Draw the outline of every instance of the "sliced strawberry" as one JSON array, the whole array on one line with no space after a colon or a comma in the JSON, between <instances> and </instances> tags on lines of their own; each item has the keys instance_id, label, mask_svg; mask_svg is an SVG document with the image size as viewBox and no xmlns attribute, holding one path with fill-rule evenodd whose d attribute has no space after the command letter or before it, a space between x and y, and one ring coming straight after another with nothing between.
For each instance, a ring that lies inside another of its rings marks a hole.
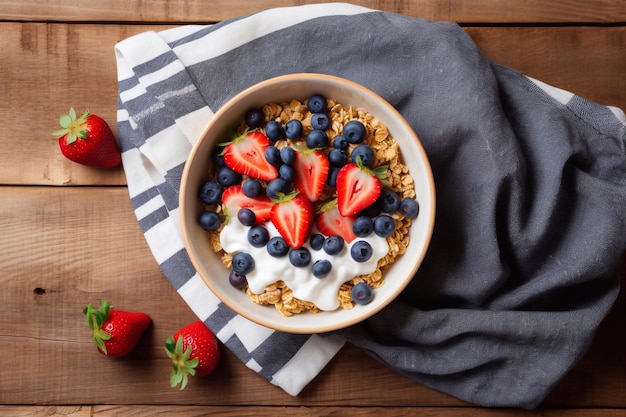
<instances>
[{"instance_id":1,"label":"sliced strawberry","mask_svg":"<svg viewBox=\"0 0 626 417\"><path fill-rule=\"evenodd\" d=\"M387 166L379 167L373 170L360 164L350 163L343 166L337 174L336 186L338 205L338 209L342 216L346 217L355 215L362 210L368 207L376 201L380 195L382 188L381 178L386 174Z\"/></svg>"},{"instance_id":2,"label":"sliced strawberry","mask_svg":"<svg viewBox=\"0 0 626 417\"><path fill-rule=\"evenodd\" d=\"M304 195L297 190L274 201L276 204L272 207L270 219L280 234L289 246L294 249L298 249L307 241L312 224L314 220L314 208L312 202Z\"/></svg>"},{"instance_id":3,"label":"sliced strawberry","mask_svg":"<svg viewBox=\"0 0 626 417\"><path fill-rule=\"evenodd\" d=\"M278 172L275 166L269 163L265 157L265 151L270 143L268 138L260 131L247 131L229 142L219 144L224 146L223 155L225 164L233 170L238 173L262 180L269 181L278 177Z\"/></svg>"},{"instance_id":4,"label":"sliced strawberry","mask_svg":"<svg viewBox=\"0 0 626 417\"><path fill-rule=\"evenodd\" d=\"M240 209L244 208L248 208L254 212L256 217L256 224L261 223L270 219L270 215L271 209L274 204L267 196L263 195L256 197L249 197L244 194L241 185L236 185L225 188L222 195L222 204L227 208L227 215L231 218L235 218Z\"/></svg>"},{"instance_id":5,"label":"sliced strawberry","mask_svg":"<svg viewBox=\"0 0 626 417\"><path fill-rule=\"evenodd\" d=\"M355 218L354 216L345 217L340 214L337 205L337 200L335 199L327 203L322 207L321 212L318 216L316 222L317 229L326 236L338 235L342 237L346 243L349 243L356 238L352 228Z\"/></svg>"},{"instance_id":6,"label":"sliced strawberry","mask_svg":"<svg viewBox=\"0 0 626 417\"><path fill-rule=\"evenodd\" d=\"M296 159L293 166L296 173L294 183L295 187L301 191L310 201L314 202L319 199L324 187L329 171L329 162L327 157L321 151L307 149L296 151Z\"/></svg>"}]
</instances>

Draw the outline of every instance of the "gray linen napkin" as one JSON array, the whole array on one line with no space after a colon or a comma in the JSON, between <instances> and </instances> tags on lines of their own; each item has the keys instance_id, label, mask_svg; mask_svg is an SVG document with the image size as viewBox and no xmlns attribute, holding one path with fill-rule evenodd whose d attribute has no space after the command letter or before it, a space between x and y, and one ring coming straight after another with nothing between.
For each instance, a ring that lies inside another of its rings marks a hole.
<instances>
[{"instance_id":1,"label":"gray linen napkin","mask_svg":"<svg viewBox=\"0 0 626 417\"><path fill-rule=\"evenodd\" d=\"M483 406L536 407L588 348L597 327L613 303L619 288L618 259L625 247L626 160L625 155L626 119L619 109L602 106L527 77L484 57L463 30L453 23L428 21L337 3L270 10L209 26L185 26L159 33L149 32L125 40L116 45L119 79L118 134L133 207L157 262L191 308L246 365L294 396L329 362L346 340L362 348L392 368L428 386ZM229 98L246 87L270 77L295 72L322 72L348 78L377 92L401 112L420 136L431 162L437 189L437 217L432 243L421 269L404 293L386 309L359 325L328 335L290 335L261 328L232 313L209 292L191 266L177 226L178 188L184 161L204 125Z\"/></svg>"}]
</instances>

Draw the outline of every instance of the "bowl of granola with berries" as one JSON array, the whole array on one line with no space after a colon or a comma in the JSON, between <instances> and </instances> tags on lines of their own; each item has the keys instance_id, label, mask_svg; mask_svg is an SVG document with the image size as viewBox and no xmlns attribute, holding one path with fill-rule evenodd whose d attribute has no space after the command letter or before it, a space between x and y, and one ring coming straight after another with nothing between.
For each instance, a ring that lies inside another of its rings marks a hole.
<instances>
[{"instance_id":1,"label":"bowl of granola with berries","mask_svg":"<svg viewBox=\"0 0 626 417\"><path fill-rule=\"evenodd\" d=\"M413 278L425 255L430 242L435 218L435 188L429 161L422 145L412 128L395 108L371 90L346 79L320 74L290 74L263 81L234 96L217 111L193 147L183 172L180 191L180 213L182 234L186 249L198 274L214 294L228 307L245 318L269 328L292 333L321 333L353 325L375 314L397 297Z\"/></svg>"}]
</instances>

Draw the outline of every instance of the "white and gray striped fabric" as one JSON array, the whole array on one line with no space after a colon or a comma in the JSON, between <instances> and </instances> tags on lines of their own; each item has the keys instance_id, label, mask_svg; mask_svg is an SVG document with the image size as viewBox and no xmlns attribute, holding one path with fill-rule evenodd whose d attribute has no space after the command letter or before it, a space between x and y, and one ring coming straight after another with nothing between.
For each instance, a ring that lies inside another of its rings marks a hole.
<instances>
[{"instance_id":1,"label":"white and gray striped fabric","mask_svg":"<svg viewBox=\"0 0 626 417\"><path fill-rule=\"evenodd\" d=\"M273 9L213 25L187 25L157 33L148 31L116 44L119 82L118 135L132 204L151 251L169 281L199 318L251 369L292 395L297 395L337 353L347 339L399 372L427 385L473 403L489 406L535 407L587 349L595 331L615 299L619 284L616 274L618 258L625 247L626 165L624 154L625 118L620 110L595 104L492 62L481 55L467 35L455 24L422 20L338 3ZM295 335L275 332L252 323L230 311L207 289L189 261L178 225L178 189L183 166L195 140L217 109L236 93L261 80L293 72L321 72L349 78L379 93L402 112L421 138L432 163L438 194L437 222L431 247L420 271L402 296L379 314L360 325L329 335Z\"/></svg>"}]
</instances>

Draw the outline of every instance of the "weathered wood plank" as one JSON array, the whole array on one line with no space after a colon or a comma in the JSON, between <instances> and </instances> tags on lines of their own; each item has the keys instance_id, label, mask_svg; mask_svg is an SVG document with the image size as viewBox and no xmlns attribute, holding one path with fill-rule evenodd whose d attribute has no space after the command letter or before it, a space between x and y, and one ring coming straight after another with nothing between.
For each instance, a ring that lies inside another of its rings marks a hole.
<instances>
[{"instance_id":1,"label":"weathered wood plank","mask_svg":"<svg viewBox=\"0 0 626 417\"><path fill-rule=\"evenodd\" d=\"M139 32L164 29L166 26L126 25L15 23L0 23L0 50L13 52L4 56L0 71L0 90L5 93L0 105L0 182L7 184L74 185L125 185L125 178L121 169L106 171L84 167L66 160L61 154L51 132L57 129L58 115L73 106L79 111L87 109L99 114L115 128L116 116L117 73L113 48L116 42ZM626 108L626 77L622 77L625 61L626 27L574 27L552 28L518 27L472 27L466 29L486 56L555 86L566 89L600 103Z\"/></svg>"},{"instance_id":2,"label":"weathered wood plank","mask_svg":"<svg viewBox=\"0 0 626 417\"><path fill-rule=\"evenodd\" d=\"M216 22L237 16L251 14L268 8L318 3L316 0L307 0L295 2L286 0L259 1L251 2L244 0L187 0L167 1L147 0L105 0L97 2L86 0L45 2L13 0L0 0L0 13L3 18L11 20L64 21L165 22ZM488 0L463 1L411 0L398 1L388 0L356 0L352 3L375 9L401 13L411 16L470 23L547 23L591 22L595 23L624 22L626 18L626 5L623 1L601 0L590 2L579 2L575 0L566 0L555 2L547 2L540 0L530 0L523 2L496 2Z\"/></svg>"}]
</instances>

